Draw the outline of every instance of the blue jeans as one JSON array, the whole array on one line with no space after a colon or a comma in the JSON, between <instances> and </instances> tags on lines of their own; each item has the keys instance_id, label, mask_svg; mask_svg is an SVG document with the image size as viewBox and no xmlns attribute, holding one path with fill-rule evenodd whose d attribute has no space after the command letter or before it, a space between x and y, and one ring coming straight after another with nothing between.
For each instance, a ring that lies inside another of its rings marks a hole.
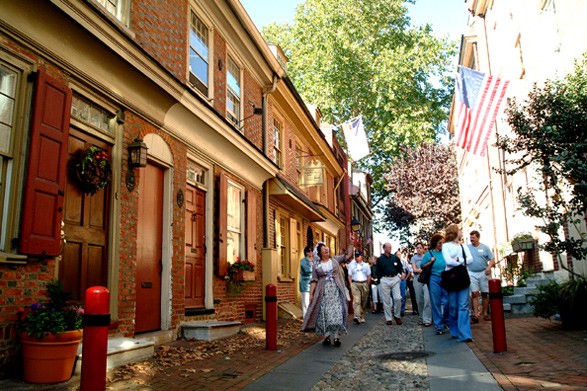
<instances>
[{"instance_id":1,"label":"blue jeans","mask_svg":"<svg viewBox=\"0 0 587 391\"><path fill-rule=\"evenodd\" d=\"M441 287L440 283L441 279L440 276L432 275L431 274L429 286L430 300L431 305L433 322L436 330L443 330L445 325L449 326L449 316L448 293Z\"/></svg>"},{"instance_id":2,"label":"blue jeans","mask_svg":"<svg viewBox=\"0 0 587 391\"><path fill-rule=\"evenodd\" d=\"M449 325L451 336L456 338L460 341L464 341L468 339L472 339L472 334L470 326L469 311L469 303L470 293L468 287L459 291L449 292Z\"/></svg>"},{"instance_id":3,"label":"blue jeans","mask_svg":"<svg viewBox=\"0 0 587 391\"><path fill-rule=\"evenodd\" d=\"M402 280L400 284L401 302L401 314L404 314L405 312L406 300L406 294L407 280Z\"/></svg>"}]
</instances>

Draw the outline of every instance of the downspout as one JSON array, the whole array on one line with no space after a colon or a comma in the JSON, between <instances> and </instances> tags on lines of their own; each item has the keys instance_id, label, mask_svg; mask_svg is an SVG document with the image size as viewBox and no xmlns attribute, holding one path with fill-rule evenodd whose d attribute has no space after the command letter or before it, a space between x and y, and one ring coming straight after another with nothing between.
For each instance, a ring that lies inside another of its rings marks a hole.
<instances>
[{"instance_id":1,"label":"downspout","mask_svg":"<svg viewBox=\"0 0 587 391\"><path fill-rule=\"evenodd\" d=\"M271 86L263 90L262 99L262 151L264 156L267 156L267 97L276 90L277 84L280 79L277 74L274 74L272 84ZM265 181L263 185L263 248L268 248L269 244L269 207L268 209L269 201L268 181Z\"/></svg>"}]
</instances>

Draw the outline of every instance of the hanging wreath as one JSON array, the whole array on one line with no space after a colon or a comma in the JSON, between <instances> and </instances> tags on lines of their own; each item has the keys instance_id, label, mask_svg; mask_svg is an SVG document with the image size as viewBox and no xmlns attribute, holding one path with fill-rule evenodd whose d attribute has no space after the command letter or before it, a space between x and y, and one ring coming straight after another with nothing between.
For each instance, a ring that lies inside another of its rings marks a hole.
<instances>
[{"instance_id":1,"label":"hanging wreath","mask_svg":"<svg viewBox=\"0 0 587 391\"><path fill-rule=\"evenodd\" d=\"M92 146L84 150L80 150L72 157L71 166L73 176L81 190L86 194L93 195L100 190L108 186L111 181L111 165L108 154L102 149L98 147Z\"/></svg>"}]
</instances>

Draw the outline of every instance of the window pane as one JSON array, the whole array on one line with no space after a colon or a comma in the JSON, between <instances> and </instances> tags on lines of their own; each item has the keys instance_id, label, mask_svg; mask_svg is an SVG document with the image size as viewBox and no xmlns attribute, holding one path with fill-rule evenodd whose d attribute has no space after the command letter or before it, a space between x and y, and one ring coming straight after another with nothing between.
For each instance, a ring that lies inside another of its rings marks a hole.
<instances>
[{"instance_id":1,"label":"window pane","mask_svg":"<svg viewBox=\"0 0 587 391\"><path fill-rule=\"evenodd\" d=\"M11 127L8 126L0 123L0 153L3 153L7 154L9 153L11 137Z\"/></svg>"},{"instance_id":2,"label":"window pane","mask_svg":"<svg viewBox=\"0 0 587 391\"><path fill-rule=\"evenodd\" d=\"M205 39L192 29L190 32L190 45L192 48L194 50L207 61L208 59L208 50L207 39Z\"/></svg>"},{"instance_id":3,"label":"window pane","mask_svg":"<svg viewBox=\"0 0 587 391\"><path fill-rule=\"evenodd\" d=\"M12 125L14 105L14 100L4 95L0 95L0 122L8 125Z\"/></svg>"},{"instance_id":4,"label":"window pane","mask_svg":"<svg viewBox=\"0 0 587 391\"><path fill-rule=\"evenodd\" d=\"M241 91L240 84L240 70L238 67L230 57L228 57L227 66L227 84L230 89L240 98Z\"/></svg>"},{"instance_id":5,"label":"window pane","mask_svg":"<svg viewBox=\"0 0 587 391\"><path fill-rule=\"evenodd\" d=\"M231 230L240 232L241 226L241 210L242 206L240 189L232 186L228 186L228 193L227 200L228 198L227 213L227 221L228 229Z\"/></svg>"},{"instance_id":6,"label":"window pane","mask_svg":"<svg viewBox=\"0 0 587 391\"><path fill-rule=\"evenodd\" d=\"M197 76L205 85L208 85L208 65L194 50L190 50L190 72Z\"/></svg>"},{"instance_id":7,"label":"window pane","mask_svg":"<svg viewBox=\"0 0 587 391\"><path fill-rule=\"evenodd\" d=\"M16 75L15 73L11 71L0 66L0 94L6 95L13 98L15 97Z\"/></svg>"},{"instance_id":8,"label":"window pane","mask_svg":"<svg viewBox=\"0 0 587 391\"><path fill-rule=\"evenodd\" d=\"M240 242L240 234L235 232L229 231L227 233L227 259L230 264L236 261L236 257L239 256Z\"/></svg>"}]
</instances>

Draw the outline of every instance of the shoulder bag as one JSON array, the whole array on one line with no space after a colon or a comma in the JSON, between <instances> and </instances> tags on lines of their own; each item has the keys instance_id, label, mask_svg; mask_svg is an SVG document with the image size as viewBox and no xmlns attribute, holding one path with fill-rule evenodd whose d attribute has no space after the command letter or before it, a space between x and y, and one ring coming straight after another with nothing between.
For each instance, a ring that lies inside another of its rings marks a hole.
<instances>
[{"instance_id":1,"label":"shoulder bag","mask_svg":"<svg viewBox=\"0 0 587 391\"><path fill-rule=\"evenodd\" d=\"M450 292L455 291L459 291L463 289L468 288L470 284L470 280L468 272L466 266L466 257L463 246L461 245L464 260L463 263L448 270L443 271L441 274L441 285L446 291Z\"/></svg>"},{"instance_id":2,"label":"shoulder bag","mask_svg":"<svg viewBox=\"0 0 587 391\"><path fill-rule=\"evenodd\" d=\"M429 283L432 269L432 265L433 266L431 262L429 262L428 266L424 268L420 267L423 270L421 271L418 277L418 282L428 285ZM433 256L431 252L430 251L430 255Z\"/></svg>"}]
</instances>

